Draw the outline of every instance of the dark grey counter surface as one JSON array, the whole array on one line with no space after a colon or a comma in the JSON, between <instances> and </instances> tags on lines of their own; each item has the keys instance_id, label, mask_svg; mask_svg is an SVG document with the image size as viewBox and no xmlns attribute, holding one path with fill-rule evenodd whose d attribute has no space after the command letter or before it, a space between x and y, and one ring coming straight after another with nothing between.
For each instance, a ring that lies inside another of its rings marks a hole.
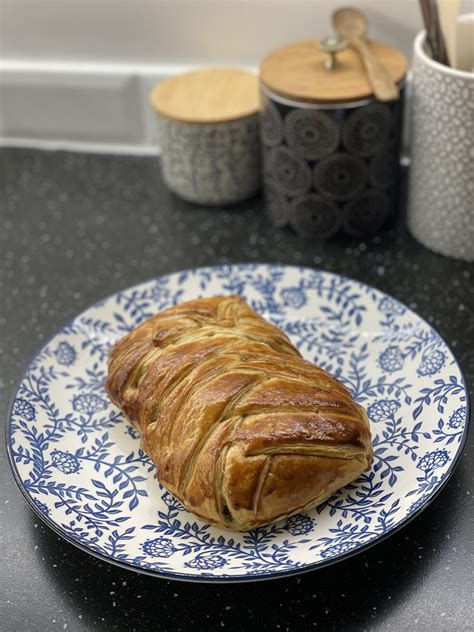
<instances>
[{"instance_id":1,"label":"dark grey counter surface","mask_svg":"<svg viewBox=\"0 0 474 632\"><path fill-rule=\"evenodd\" d=\"M16 384L31 357L62 324L105 295L155 276L190 267L233 261L278 262L316 267L352 276L394 295L434 325L456 353L470 385L474 380L474 266L437 256L421 247L405 231L402 222L377 236L362 240L337 239L327 243L308 242L288 232L274 230L263 218L261 201L257 198L228 209L194 207L173 197L162 185L157 159L2 149L0 153L0 352L1 356L0 401L3 420ZM46 527L28 507L9 472L3 439L1 445L0 532L1 554L0 579L0 627L6 631L93 630L247 630L251 629L272 630L426 630L435 631L474 630L473 586L474 544L474 445L471 433L458 469L445 488L425 512L398 533L364 553L330 567L296 577L255 584L225 585L199 585L166 581L129 572L100 561L68 544Z\"/></svg>"}]
</instances>

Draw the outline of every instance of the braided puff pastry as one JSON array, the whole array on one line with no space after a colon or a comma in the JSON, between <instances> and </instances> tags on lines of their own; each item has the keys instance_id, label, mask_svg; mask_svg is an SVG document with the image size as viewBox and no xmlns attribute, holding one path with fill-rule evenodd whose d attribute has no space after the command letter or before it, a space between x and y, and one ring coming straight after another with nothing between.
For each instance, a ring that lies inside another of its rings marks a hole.
<instances>
[{"instance_id":1,"label":"braided puff pastry","mask_svg":"<svg viewBox=\"0 0 474 632\"><path fill-rule=\"evenodd\" d=\"M208 522L234 530L246 530L263 525L318 504L370 466L372 455L369 423L365 412L338 381L303 358L280 329L264 320L237 295L193 300L166 310L150 318L116 343L110 354L107 387L109 395L141 433L142 446L156 464L158 481L182 502L187 509Z\"/></svg>"}]
</instances>

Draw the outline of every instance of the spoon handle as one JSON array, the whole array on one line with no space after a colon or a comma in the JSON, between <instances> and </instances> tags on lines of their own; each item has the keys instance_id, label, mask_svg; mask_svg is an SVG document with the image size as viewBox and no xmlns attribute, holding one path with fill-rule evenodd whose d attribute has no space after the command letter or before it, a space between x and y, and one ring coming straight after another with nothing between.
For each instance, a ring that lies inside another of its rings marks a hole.
<instances>
[{"instance_id":1,"label":"spoon handle","mask_svg":"<svg viewBox=\"0 0 474 632\"><path fill-rule=\"evenodd\" d=\"M430 50L432 58L435 59L437 58L436 42L433 36L433 18L430 0L419 0L422 15L426 33L426 40Z\"/></svg>"},{"instance_id":2,"label":"spoon handle","mask_svg":"<svg viewBox=\"0 0 474 632\"><path fill-rule=\"evenodd\" d=\"M352 38L350 43L360 56L364 66L370 83L371 83L375 96L381 101L389 101L397 99L399 95L398 89L386 70L374 55L367 43L362 37Z\"/></svg>"}]
</instances>

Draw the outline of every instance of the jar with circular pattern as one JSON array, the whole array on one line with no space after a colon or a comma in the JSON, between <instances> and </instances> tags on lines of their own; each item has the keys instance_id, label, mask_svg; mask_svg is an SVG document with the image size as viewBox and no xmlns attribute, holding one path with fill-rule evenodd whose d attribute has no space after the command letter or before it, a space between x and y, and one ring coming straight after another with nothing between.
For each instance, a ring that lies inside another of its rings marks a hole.
<instances>
[{"instance_id":1,"label":"jar with circular pattern","mask_svg":"<svg viewBox=\"0 0 474 632\"><path fill-rule=\"evenodd\" d=\"M374 41L367 43L399 88L401 98L388 102L378 101L374 96L361 61L354 50L347 48L337 53L335 64L329 64L325 53L319 50L319 40L308 40L280 48L270 53L261 63L260 82L261 100L260 133L263 156L263 183L266 210L274 225L281 227L290 224L297 233L306 237L328 239L341 230L355 237L377 232L398 211L399 155L402 126L402 101L406 62L402 53L392 47Z\"/></svg>"},{"instance_id":2,"label":"jar with circular pattern","mask_svg":"<svg viewBox=\"0 0 474 632\"><path fill-rule=\"evenodd\" d=\"M255 74L232 68L217 68L197 70L169 78L157 85L151 93L151 104L158 117L158 127L163 178L169 189L184 199L198 204L217 205L234 203L257 193L261 186L261 175L259 141L259 101L258 80Z\"/></svg>"}]
</instances>

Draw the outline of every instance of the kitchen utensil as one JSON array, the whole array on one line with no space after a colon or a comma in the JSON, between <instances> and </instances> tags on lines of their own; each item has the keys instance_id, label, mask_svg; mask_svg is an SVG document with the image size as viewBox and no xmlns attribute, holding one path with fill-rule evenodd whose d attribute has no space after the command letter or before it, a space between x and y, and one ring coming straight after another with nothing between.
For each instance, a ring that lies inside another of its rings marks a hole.
<instances>
[{"instance_id":1,"label":"kitchen utensil","mask_svg":"<svg viewBox=\"0 0 474 632\"><path fill-rule=\"evenodd\" d=\"M419 0L420 7L425 28L426 34L426 44L430 49L430 53L433 59L437 58L436 40L433 36L432 15L432 0Z\"/></svg>"},{"instance_id":2,"label":"kitchen utensil","mask_svg":"<svg viewBox=\"0 0 474 632\"><path fill-rule=\"evenodd\" d=\"M447 65L448 61L446 51L443 34L440 27L438 11L436 0L419 0L421 10L426 32L426 42L429 47L432 59L439 62Z\"/></svg>"},{"instance_id":3,"label":"kitchen utensil","mask_svg":"<svg viewBox=\"0 0 474 632\"><path fill-rule=\"evenodd\" d=\"M459 15L457 21L457 35L456 39L457 45L457 52L456 56L458 69L469 72L474 73L474 13Z\"/></svg>"},{"instance_id":4,"label":"kitchen utensil","mask_svg":"<svg viewBox=\"0 0 474 632\"><path fill-rule=\"evenodd\" d=\"M452 68L457 68L457 17L459 13L460 5L460 0L437 0L438 13L440 22L441 31L444 37L449 64Z\"/></svg>"},{"instance_id":5,"label":"kitchen utensil","mask_svg":"<svg viewBox=\"0 0 474 632\"><path fill-rule=\"evenodd\" d=\"M365 38L367 31L367 21L362 12L352 8L337 9L333 14L333 24L339 35L346 39L349 43L358 53L362 60L368 76L373 88L374 95L381 101L390 101L398 98L399 94L398 89L387 71L381 63Z\"/></svg>"}]
</instances>

